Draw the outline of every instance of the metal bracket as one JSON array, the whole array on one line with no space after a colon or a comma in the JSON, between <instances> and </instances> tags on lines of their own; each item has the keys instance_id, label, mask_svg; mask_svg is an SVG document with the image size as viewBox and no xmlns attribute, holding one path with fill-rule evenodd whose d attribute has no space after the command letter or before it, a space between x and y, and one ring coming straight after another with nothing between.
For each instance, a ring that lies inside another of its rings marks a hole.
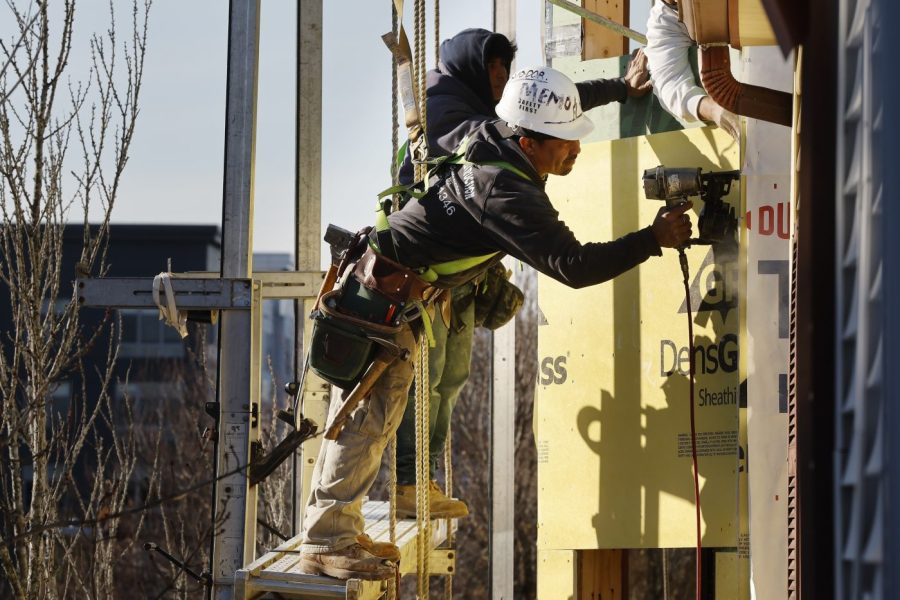
<instances>
[{"instance_id":1,"label":"metal bracket","mask_svg":"<svg viewBox=\"0 0 900 600\"><path fill-rule=\"evenodd\" d=\"M323 271L313 271L309 272L299 271L286 271L282 272L253 272L253 278L259 280L262 285L262 299L285 299L316 298L325 275Z\"/></svg>"},{"instance_id":2,"label":"metal bracket","mask_svg":"<svg viewBox=\"0 0 900 600\"><path fill-rule=\"evenodd\" d=\"M250 279L222 279L217 272L191 272L187 273L173 273L171 281L176 304L181 310L206 310L251 309L252 283ZM87 307L135 308L155 307L152 297L153 278L80 278L76 280L80 305ZM324 272L318 271L303 272L295 271L279 272L253 272L253 281L257 281L262 287L262 298L267 299L291 299L316 297L324 277Z\"/></svg>"},{"instance_id":3,"label":"metal bracket","mask_svg":"<svg viewBox=\"0 0 900 600\"><path fill-rule=\"evenodd\" d=\"M252 287L250 279L173 278L171 282L177 307L182 310L215 310L238 309L250 310L251 306ZM86 278L76 280L79 305L85 307L142 308L155 307L152 294L153 278ZM165 292L161 290L160 295L165 298Z\"/></svg>"},{"instance_id":4,"label":"metal bracket","mask_svg":"<svg viewBox=\"0 0 900 600\"><path fill-rule=\"evenodd\" d=\"M439 548L432 550L429 560L429 571L431 575L455 575L455 549Z\"/></svg>"}]
</instances>

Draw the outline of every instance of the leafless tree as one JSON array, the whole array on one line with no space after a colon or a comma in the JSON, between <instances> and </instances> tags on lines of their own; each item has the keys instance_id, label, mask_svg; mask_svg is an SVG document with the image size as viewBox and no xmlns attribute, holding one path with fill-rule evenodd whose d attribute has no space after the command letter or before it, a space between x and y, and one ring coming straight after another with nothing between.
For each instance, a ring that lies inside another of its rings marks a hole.
<instances>
[{"instance_id":1,"label":"leafless tree","mask_svg":"<svg viewBox=\"0 0 900 600\"><path fill-rule=\"evenodd\" d=\"M141 589L146 598L196 598L202 594L204 584L190 577L185 569L144 548L144 544L152 542L179 559L194 573L201 574L208 566L210 540L215 527L211 520L211 500L214 448L211 435L214 422L205 412L205 403L215 399L215 366L207 363L213 348L207 344L208 327L191 325L191 333L186 340L186 357L144 366L137 374L138 379L166 382L163 392L140 404L143 409L136 417L140 425L134 429L139 451L138 464L139 477L134 481L140 501L151 507L141 515L144 520L143 530L128 533L138 542L127 549L116 582L117 597L126 597L132 590Z\"/></svg>"},{"instance_id":2,"label":"leafless tree","mask_svg":"<svg viewBox=\"0 0 900 600\"><path fill-rule=\"evenodd\" d=\"M119 515L131 500L129 492L136 452L134 437L124 432L132 421L127 402L117 404L115 415L111 396L120 327L108 316L99 328L88 330L80 323L75 291L67 283L73 274L62 271L63 225L80 221L84 227L78 270L99 276L105 272L108 225L119 190L135 129L145 54L150 0L135 0L128 13L128 36L118 38L112 3L108 30L90 37L90 64L83 77L70 73L75 26L75 0L57 2L5 0L4 23L16 25L13 37L0 40L0 284L4 296L0 307L0 423L0 569L0 596L22 598L71 597L112 598L116 564L123 554ZM99 226L88 227L89 207L99 214ZM65 521L91 524L64 528L56 526Z\"/></svg>"},{"instance_id":3,"label":"leafless tree","mask_svg":"<svg viewBox=\"0 0 900 600\"><path fill-rule=\"evenodd\" d=\"M470 510L470 516L460 521L457 539L459 573L466 573L466 577L456 577L453 584L454 598L490 598L489 520L490 516L489 496L482 491L490 488L489 456L491 440L490 404L491 372L485 365L491 365L491 338L488 331L478 330L473 351L472 374L453 413L453 446L454 492L466 501ZM537 361L537 292L534 272L526 269L516 282L525 292L526 302L516 318L516 406L515 429L515 472L514 597L523 599L534 598L536 593L536 539L537 495L536 450L532 430L532 420Z\"/></svg>"},{"instance_id":4,"label":"leafless tree","mask_svg":"<svg viewBox=\"0 0 900 600\"><path fill-rule=\"evenodd\" d=\"M286 460L261 483L258 501L258 517L260 526L257 532L257 557L280 545L290 535L293 504L291 490L291 460ZM270 397L262 400L264 418L262 422L261 441L265 452L270 452L285 436L289 431L289 425L277 417L278 411L290 408L290 398L285 394L279 393L285 382L278 381L272 362L272 357L267 357L268 375L272 384Z\"/></svg>"}]
</instances>

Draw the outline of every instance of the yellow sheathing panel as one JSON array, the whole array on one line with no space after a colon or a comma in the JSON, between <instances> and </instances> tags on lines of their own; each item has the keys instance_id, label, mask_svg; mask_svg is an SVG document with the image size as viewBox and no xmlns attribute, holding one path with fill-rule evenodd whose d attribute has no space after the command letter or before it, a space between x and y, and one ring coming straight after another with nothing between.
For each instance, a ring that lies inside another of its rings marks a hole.
<instances>
[{"instance_id":1,"label":"yellow sheathing panel","mask_svg":"<svg viewBox=\"0 0 900 600\"><path fill-rule=\"evenodd\" d=\"M684 297L676 252L667 249L663 258L653 258L611 282L576 291L543 276L539 282L539 305L547 324L539 328L539 367L536 413L539 460L538 548L545 549L688 547L695 543L692 475L689 451L689 412L687 371L687 320L682 308ZM688 250L695 308L702 298L707 304L695 319L695 341L705 352L705 365L698 363L697 392L698 446L706 448L700 460L705 546L737 547L738 343L737 262L718 259L708 246ZM644 199L639 173L660 164L718 170L738 168L738 146L722 131L703 128L585 145L574 171L566 177L552 177L547 189L561 215L582 242L610 240L650 224L662 203ZM727 201L737 206L740 194L736 185ZM683 359L676 365L676 351Z\"/></svg>"},{"instance_id":2,"label":"yellow sheathing panel","mask_svg":"<svg viewBox=\"0 0 900 600\"><path fill-rule=\"evenodd\" d=\"M542 600L573 600L576 596L576 555L574 551L566 550L539 550L537 558L537 599Z\"/></svg>"}]
</instances>

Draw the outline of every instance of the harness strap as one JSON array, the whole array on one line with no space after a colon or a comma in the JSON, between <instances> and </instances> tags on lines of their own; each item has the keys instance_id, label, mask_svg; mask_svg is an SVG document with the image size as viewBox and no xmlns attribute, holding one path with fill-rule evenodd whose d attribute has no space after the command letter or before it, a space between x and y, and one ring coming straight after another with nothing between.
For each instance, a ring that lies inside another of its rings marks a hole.
<instances>
[{"instance_id":1,"label":"harness strap","mask_svg":"<svg viewBox=\"0 0 900 600\"><path fill-rule=\"evenodd\" d=\"M452 154L422 161L430 167L424 181L424 189L415 184L401 185L393 185L377 195L375 228L377 245L372 248L400 263L391 235L384 199L400 193L420 201L428 192L428 182L431 176L447 164L459 165L492 166L509 171L529 181L531 177L522 170L506 161L489 161L475 162L465 159L470 139L466 135ZM430 284L442 276L451 275L465 271L479 265L500 253L494 252L485 255L466 257L425 267L420 270L420 277ZM430 326L430 322L426 328L426 333Z\"/></svg>"}]
</instances>

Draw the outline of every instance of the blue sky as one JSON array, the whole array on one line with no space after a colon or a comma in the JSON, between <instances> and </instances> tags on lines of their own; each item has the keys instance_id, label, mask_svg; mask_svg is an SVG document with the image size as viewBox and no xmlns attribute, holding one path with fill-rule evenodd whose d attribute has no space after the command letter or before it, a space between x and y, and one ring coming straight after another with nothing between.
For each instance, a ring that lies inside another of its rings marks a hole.
<instances>
[{"instance_id":1,"label":"blue sky","mask_svg":"<svg viewBox=\"0 0 900 600\"><path fill-rule=\"evenodd\" d=\"M227 3L223 0L154 0L138 129L113 219L117 222L219 223L221 218L227 24ZM390 57L379 36L390 30L390 2L359 1L355 2L324 2L323 48L323 220L352 230L371 223L375 194L389 184L387 171L390 155ZM261 16L260 87L258 106L254 250L291 252L293 245L293 210L295 47L296 3L285 0L263 0ZM491 27L491 0L446 0L441 3L441 34L442 40L467 27ZM537 0L518 1L518 66L540 63L540 26L543 3ZM78 36L71 73L74 78L84 72L88 32L105 27L109 11L104 1L80 1L75 24ZM636 0L632 20L647 18L645 2ZM115 8L127 16L128 1L114 0ZM433 47L433 35L429 1L428 40ZM411 28L411 15L404 21Z\"/></svg>"}]
</instances>

